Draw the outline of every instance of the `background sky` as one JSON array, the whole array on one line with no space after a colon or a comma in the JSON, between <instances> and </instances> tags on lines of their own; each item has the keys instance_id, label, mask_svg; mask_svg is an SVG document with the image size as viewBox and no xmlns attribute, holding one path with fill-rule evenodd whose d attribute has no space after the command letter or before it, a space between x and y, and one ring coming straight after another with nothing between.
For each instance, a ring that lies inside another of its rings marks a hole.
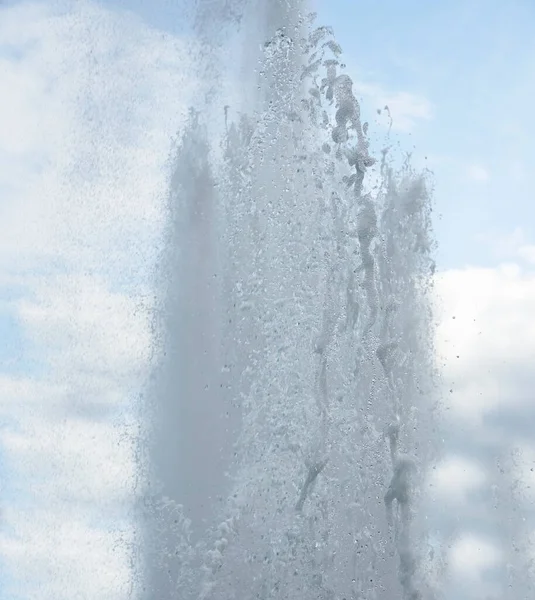
<instances>
[{"instance_id":1,"label":"background sky","mask_svg":"<svg viewBox=\"0 0 535 600\"><path fill-rule=\"evenodd\" d=\"M149 311L153 303L148 274L156 255L172 143L196 92L195 74L188 64L187 35L179 5L160 0L47 1L31 3L24 0L0 5L0 497L0 599L124 598L128 595L129 545L135 543L128 514L128 499L136 485L132 468L136 427L136 394L150 365ZM533 362L535 358L535 212L533 200L535 117L530 103L535 94L535 6L531 1L396 1L316 0L318 22L333 25L377 147L383 144L389 123L375 112L388 104L393 120L391 139L413 155L413 165L434 170L438 273L436 280L437 356L441 366L443 459L428 482L450 567L446 593L453 600L504 599L498 579L533 556L531 546L509 556L503 549L510 531L532 535L531 507L535 488L535 414ZM513 512L508 498L514 493L522 510Z\"/></svg>"}]
</instances>

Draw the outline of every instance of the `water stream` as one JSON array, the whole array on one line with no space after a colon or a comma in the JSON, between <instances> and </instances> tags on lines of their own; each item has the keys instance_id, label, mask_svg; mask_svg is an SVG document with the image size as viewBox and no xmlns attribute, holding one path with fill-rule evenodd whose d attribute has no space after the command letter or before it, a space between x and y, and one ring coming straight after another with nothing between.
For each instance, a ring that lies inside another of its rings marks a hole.
<instances>
[{"instance_id":1,"label":"water stream","mask_svg":"<svg viewBox=\"0 0 535 600\"><path fill-rule=\"evenodd\" d=\"M432 257L431 205L425 176L414 172L408 162L396 171L386 150L376 157L370 153L368 130L332 30L317 23L301 1L200 2L195 27L205 45L199 68L208 82L205 96L194 109L178 144L171 187L166 249L161 264L162 305L158 323L163 351L154 384L153 427L146 505L147 522L145 578L148 598L191 600L339 600L434 599L421 484L432 453L433 362L430 293L434 265ZM234 105L223 104L216 87L224 76L224 60L218 59L225 28L241 32L243 88L234 89ZM212 44L216 30L222 39Z\"/></svg>"}]
</instances>

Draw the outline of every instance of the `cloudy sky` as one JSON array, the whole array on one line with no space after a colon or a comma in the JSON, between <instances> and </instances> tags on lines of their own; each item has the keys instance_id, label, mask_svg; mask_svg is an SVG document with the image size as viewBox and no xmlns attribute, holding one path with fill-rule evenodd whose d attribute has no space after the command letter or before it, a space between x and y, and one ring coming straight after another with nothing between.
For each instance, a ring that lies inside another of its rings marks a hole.
<instances>
[{"instance_id":1,"label":"cloudy sky","mask_svg":"<svg viewBox=\"0 0 535 600\"><path fill-rule=\"evenodd\" d=\"M0 356L0 600L125 599L129 592L129 545L134 543L127 502L136 484L131 468L136 425L136 394L149 366L151 291L148 276L162 222L161 201L165 195L169 153L197 84L187 61L187 39L180 8L164 0L45 1L34 3L23 0L0 5ZM429 484L447 541L449 566L448 600L502 599L496 574L513 573L529 550L507 554L509 532L531 535L530 508L535 488L535 405L533 401L535 346L535 210L533 206L535 117L529 103L535 92L535 5L528 1L463 0L435 3L420 0L369 2L316 0L320 22L333 25L379 145L389 123L375 111L388 105L393 119L393 140L414 153L413 163L435 171L435 227L439 243L436 290L437 356L442 369L444 460L435 470ZM513 512L508 498L514 493L522 510Z\"/></svg>"}]
</instances>

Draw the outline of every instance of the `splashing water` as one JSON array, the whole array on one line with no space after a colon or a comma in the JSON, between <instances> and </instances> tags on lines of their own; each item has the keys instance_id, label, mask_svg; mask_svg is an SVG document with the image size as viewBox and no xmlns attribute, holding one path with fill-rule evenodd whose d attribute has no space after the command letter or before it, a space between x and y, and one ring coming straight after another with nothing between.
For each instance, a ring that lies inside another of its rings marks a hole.
<instances>
[{"instance_id":1,"label":"splashing water","mask_svg":"<svg viewBox=\"0 0 535 600\"><path fill-rule=\"evenodd\" d=\"M384 151L380 160L373 158L352 83L340 63L341 51L330 28L314 26L313 17L301 17L301 4L259 0L255 3L217 3L218 11L201 2L198 27L209 37L217 19L241 19L264 40L245 48L259 65L252 91L244 85L242 114L232 120L229 107L221 110L225 125L221 144L204 116L217 110L217 92L207 93L207 106L193 111L178 148L169 206L169 233L162 273L165 290L161 324L163 355L158 375L147 506L146 584L150 598L224 600L433 599L426 548L423 505L418 491L432 450L429 439L433 387L429 288L433 271L429 197L425 180L406 165L396 174ZM214 71L216 47L206 52L207 73Z\"/></svg>"}]
</instances>

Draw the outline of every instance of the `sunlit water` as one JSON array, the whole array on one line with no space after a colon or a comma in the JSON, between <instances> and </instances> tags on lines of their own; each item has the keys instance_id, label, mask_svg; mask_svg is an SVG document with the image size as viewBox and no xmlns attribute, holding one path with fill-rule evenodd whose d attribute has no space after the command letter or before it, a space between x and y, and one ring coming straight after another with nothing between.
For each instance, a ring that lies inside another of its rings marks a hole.
<instances>
[{"instance_id":1,"label":"sunlit water","mask_svg":"<svg viewBox=\"0 0 535 600\"><path fill-rule=\"evenodd\" d=\"M291 8L280 0L230 4L223 10L201 5L195 22L201 40L241 24L243 89L232 90L239 107L221 105L215 84L197 104L178 145L170 198L168 237L160 274L164 300L157 325L163 351L153 387L152 440L148 462L149 485L143 510L147 521L144 577L147 597L218 600L434 599L435 552L426 532L426 506L421 484L432 456L434 391L429 291L433 272L430 198L425 177L413 172L409 164L395 172L387 150L375 157L370 154L368 132L332 30L317 24L298 1ZM206 43L199 69L202 77L218 82L222 72L217 46Z\"/></svg>"}]
</instances>

